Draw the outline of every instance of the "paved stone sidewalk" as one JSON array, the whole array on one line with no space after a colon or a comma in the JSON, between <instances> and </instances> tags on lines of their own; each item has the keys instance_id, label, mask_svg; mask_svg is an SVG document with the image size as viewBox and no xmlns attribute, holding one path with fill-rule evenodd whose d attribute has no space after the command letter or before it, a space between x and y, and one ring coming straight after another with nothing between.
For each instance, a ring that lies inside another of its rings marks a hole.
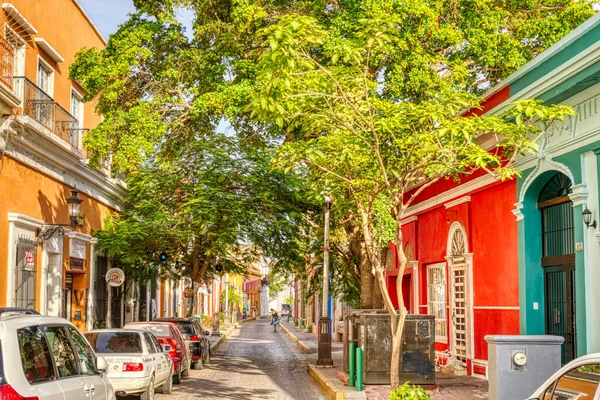
<instances>
[{"instance_id":1,"label":"paved stone sidewalk","mask_svg":"<svg viewBox=\"0 0 600 400\"><path fill-rule=\"evenodd\" d=\"M436 375L436 388L431 390L431 399L466 400L477 400L488 399L488 381L483 379L465 376L449 376L438 372ZM319 369L320 372L336 384L339 389L343 390L347 399L389 400L390 386L385 386L365 385L362 392L357 392L353 389L343 385L336 377L337 372L342 370L343 350L342 343L334 342L332 348L332 358L334 362L334 368L329 368ZM283 325L307 347L313 352L313 353L304 355L310 364L315 364L317 359L318 341L317 335L305 331L291 324L283 323Z\"/></svg>"},{"instance_id":2,"label":"paved stone sidewalk","mask_svg":"<svg viewBox=\"0 0 600 400\"><path fill-rule=\"evenodd\" d=\"M324 400L325 398L318 387L307 373L307 364L300 354L280 332L275 333L266 319L242 324L241 328L232 332L227 340L223 342L209 364L201 371L191 371L190 377L184 379L181 385L175 385L172 395L155 394L157 400L215 399L248 400Z\"/></svg>"}]
</instances>

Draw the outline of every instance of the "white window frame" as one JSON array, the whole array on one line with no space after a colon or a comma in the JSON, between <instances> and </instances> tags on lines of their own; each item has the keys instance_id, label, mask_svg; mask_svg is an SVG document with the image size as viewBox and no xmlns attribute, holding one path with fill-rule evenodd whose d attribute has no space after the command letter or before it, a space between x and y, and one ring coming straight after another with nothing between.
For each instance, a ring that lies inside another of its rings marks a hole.
<instances>
[{"instance_id":1,"label":"white window frame","mask_svg":"<svg viewBox=\"0 0 600 400\"><path fill-rule=\"evenodd\" d=\"M25 77L26 57L26 41L14 30L6 23L4 25L4 38L14 49L13 73L13 77ZM14 80L13 83L13 91L22 101L23 94L23 90L22 88L23 82ZM9 38L9 34L14 40L14 44Z\"/></svg>"},{"instance_id":2,"label":"white window frame","mask_svg":"<svg viewBox=\"0 0 600 400\"><path fill-rule=\"evenodd\" d=\"M41 67L49 71L50 73L48 77L48 88L46 94L52 98L54 98L54 81L55 71L53 67L46 61L42 57L38 55L38 61L36 75L36 85L44 90L39 81L39 71Z\"/></svg>"},{"instance_id":3,"label":"white window frame","mask_svg":"<svg viewBox=\"0 0 600 400\"><path fill-rule=\"evenodd\" d=\"M434 264L427 265L427 281L428 301L427 305L428 309L428 314L432 315L436 315L434 308L436 302L443 312L444 318L435 318L435 323L443 323L445 335L438 335L436 331L435 341L441 343L448 343L448 325L447 306L448 296L446 263L438 263ZM433 301L433 289L435 284L433 281L432 283L433 273L436 269L442 272L444 279L443 285L437 285L444 288L444 297L443 302L439 301Z\"/></svg>"}]
</instances>

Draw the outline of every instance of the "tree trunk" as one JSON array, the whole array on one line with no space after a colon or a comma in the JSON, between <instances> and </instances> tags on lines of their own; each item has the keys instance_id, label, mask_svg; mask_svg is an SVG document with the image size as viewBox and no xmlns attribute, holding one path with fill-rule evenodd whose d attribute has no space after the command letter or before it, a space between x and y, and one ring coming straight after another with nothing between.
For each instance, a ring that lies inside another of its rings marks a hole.
<instances>
[{"instance_id":1,"label":"tree trunk","mask_svg":"<svg viewBox=\"0 0 600 400\"><path fill-rule=\"evenodd\" d=\"M383 309L384 307L384 303L382 293L378 279L373 279L372 302L372 308L375 309Z\"/></svg>"},{"instance_id":2,"label":"tree trunk","mask_svg":"<svg viewBox=\"0 0 600 400\"><path fill-rule=\"evenodd\" d=\"M364 239L360 232L360 228L355 224L353 219L350 218L344 225L344 227L349 243L350 251L353 257L357 262L360 275L359 288L360 286L360 308L365 309L369 309L374 308L375 290L374 283L375 279L373 275L372 266L367 253L366 244Z\"/></svg>"}]
</instances>

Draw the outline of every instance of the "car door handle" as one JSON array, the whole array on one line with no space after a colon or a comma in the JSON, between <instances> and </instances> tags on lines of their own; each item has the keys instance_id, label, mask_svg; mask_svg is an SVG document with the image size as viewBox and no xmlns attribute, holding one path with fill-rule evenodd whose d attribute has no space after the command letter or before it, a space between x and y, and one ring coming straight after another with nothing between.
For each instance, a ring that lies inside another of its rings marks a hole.
<instances>
[{"instance_id":1,"label":"car door handle","mask_svg":"<svg viewBox=\"0 0 600 400\"><path fill-rule=\"evenodd\" d=\"M85 397L89 397L91 392L91 388L86 384L85 386L84 384L84 394L87 396Z\"/></svg>"},{"instance_id":2,"label":"car door handle","mask_svg":"<svg viewBox=\"0 0 600 400\"><path fill-rule=\"evenodd\" d=\"M96 386L92 384L90 387L90 391L92 395L94 395L96 390L95 387Z\"/></svg>"}]
</instances>

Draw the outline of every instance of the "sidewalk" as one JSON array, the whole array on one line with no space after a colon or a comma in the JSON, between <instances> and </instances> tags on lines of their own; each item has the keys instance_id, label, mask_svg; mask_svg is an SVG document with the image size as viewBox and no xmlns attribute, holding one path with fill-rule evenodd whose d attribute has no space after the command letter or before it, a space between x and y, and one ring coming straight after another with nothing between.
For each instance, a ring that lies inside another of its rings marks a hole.
<instances>
[{"instance_id":1,"label":"sidewalk","mask_svg":"<svg viewBox=\"0 0 600 400\"><path fill-rule=\"evenodd\" d=\"M355 388L347 387L337 376L344 377L342 365L343 359L343 344L339 342L332 342L332 350L333 368L319 368L315 367L317 359L318 339L316 334L308 333L292 324L281 322L282 331L286 333L289 339L296 344L309 363L309 372L320 385L329 398L337 400L349 399L388 400L390 392L390 385L363 385L363 392L357 392ZM487 399L488 385L487 380L466 376L451 376L436 372L436 387L430 390L431 399L464 400L478 400Z\"/></svg>"},{"instance_id":2,"label":"sidewalk","mask_svg":"<svg viewBox=\"0 0 600 400\"><path fill-rule=\"evenodd\" d=\"M207 336L211 346L210 349L211 349L210 353L212 354L217 351L223 342L230 336L233 331L239 327L239 324L234 324L227 328L223 327L220 331L220 335L211 335L213 334Z\"/></svg>"}]
</instances>

